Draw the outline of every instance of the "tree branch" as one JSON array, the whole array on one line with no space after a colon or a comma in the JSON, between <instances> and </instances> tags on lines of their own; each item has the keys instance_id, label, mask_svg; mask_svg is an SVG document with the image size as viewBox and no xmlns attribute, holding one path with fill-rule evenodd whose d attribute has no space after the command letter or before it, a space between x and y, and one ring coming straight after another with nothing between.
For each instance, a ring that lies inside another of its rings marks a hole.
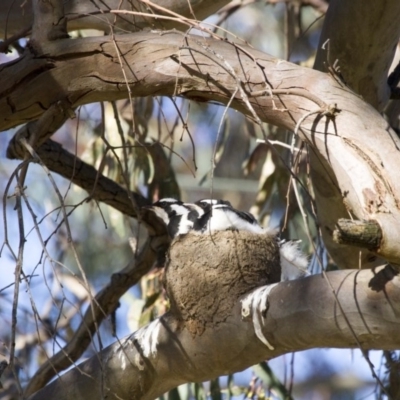
<instances>
[{"instance_id":1,"label":"tree branch","mask_svg":"<svg viewBox=\"0 0 400 400\"><path fill-rule=\"evenodd\" d=\"M32 9L34 14L31 39L30 44L37 51L47 42L53 40L61 39L69 37L66 30L67 21L64 15L64 8L62 0L32 0Z\"/></svg>"},{"instance_id":2,"label":"tree branch","mask_svg":"<svg viewBox=\"0 0 400 400\"><path fill-rule=\"evenodd\" d=\"M30 381L25 391L25 395L28 396L40 389L54 377L59 372L64 370L76 362L87 348L91 341L94 334L103 320L112 312L118 308L119 299L127 290L138 282L152 267L160 251L164 251L169 242L169 238L165 235L150 238L145 244L135 259L130 262L124 269L119 272L112 275L109 284L92 299L92 306L88 307L81 322L74 335L67 345L43 364L38 370Z\"/></svg>"},{"instance_id":3,"label":"tree branch","mask_svg":"<svg viewBox=\"0 0 400 400\"><path fill-rule=\"evenodd\" d=\"M56 102L60 95L69 100L73 107L95 101L128 97L127 82L133 96L160 95L180 95L187 98L205 101L211 100L229 103L233 92L237 93L231 105L243 113L291 130L296 130L310 147L314 165L320 163L317 175L313 177L318 193L323 192L324 200L336 199L328 215L321 219L321 230L330 241L337 220L330 219L336 209L359 220L376 220L382 229L383 239L375 253L394 263L400 263L400 248L397 238L400 234L400 182L395 171L400 170L400 141L379 114L334 77L282 61L255 50L224 41L187 36L177 33L136 33L115 38L125 66L125 77L122 72L113 41L108 37L56 41L48 44L47 51L51 59L34 59L27 55L18 61L3 67L0 76L0 87L4 87L3 96L0 100L0 127L4 129L24 120L36 118L48 107ZM340 267L347 268L359 263L358 252L353 250L349 259L343 257L342 250L335 245L330 251ZM374 253L366 252L362 261L363 265ZM259 97L250 97L253 92L260 95L263 90L266 95ZM326 113L332 109L336 113ZM300 87L302 96L298 95Z\"/></svg>"},{"instance_id":4,"label":"tree branch","mask_svg":"<svg viewBox=\"0 0 400 400\"><path fill-rule=\"evenodd\" d=\"M387 82L388 72L392 62L400 35L400 25L394 15L400 15L400 3L395 0L388 0L380 2L357 0L350 2L344 2L340 0L332 0L329 4L321 35L314 68L325 71L336 62L345 81L352 89L380 111L386 104L390 95L390 90Z\"/></svg>"},{"instance_id":5,"label":"tree branch","mask_svg":"<svg viewBox=\"0 0 400 400\"><path fill-rule=\"evenodd\" d=\"M111 25L116 32L133 32L143 30L144 28L161 29L185 29L183 26L175 21L166 21L154 19L149 20L148 18L140 16L118 16L116 19L114 15L107 13L112 9L118 9L132 11L139 11L148 12L149 9L140 1L136 0L108 0L105 2L96 2L88 0L71 0L64 3L68 31L84 29L96 29L110 32ZM12 35L20 31L22 26L31 26L33 21L32 4L32 0L28 0L21 6L13 0L2 0L0 3L0 37L4 37L7 28L7 36ZM154 0L153 2L160 5L185 17L194 18L198 20L203 20L211 15L229 2L229 0L204 0L200 2L196 1L167 0L167 1Z\"/></svg>"},{"instance_id":6,"label":"tree branch","mask_svg":"<svg viewBox=\"0 0 400 400\"><path fill-rule=\"evenodd\" d=\"M93 299L72 339L67 345L41 366L29 383L26 389L26 395L33 393L41 388L59 372L67 368L77 360L87 348L103 319L116 309L120 298L128 289L139 281L144 274L148 272L160 255L165 253L170 241L164 225L154 219L154 215L144 212L140 215L147 224L152 235L148 240L134 261L130 262L121 272L112 275L110 283ZM36 150L36 157L51 170L59 173L89 192L97 201L103 201L123 212L138 218L137 211L147 203L143 197L133 192L129 195L127 191L111 180L100 174L93 168L65 150L58 144L49 139ZM58 105L49 109L38 121L25 125L14 137L8 149L8 155L25 159L26 153L22 143L27 143L27 139L34 144L39 144L55 131L65 119L67 113L59 112ZM132 198L136 204L132 205Z\"/></svg>"},{"instance_id":7,"label":"tree branch","mask_svg":"<svg viewBox=\"0 0 400 400\"><path fill-rule=\"evenodd\" d=\"M101 174L92 166L88 164L66 150L58 143L49 139L35 150L36 152L45 165L49 168L49 170L58 174L87 191L92 199L109 205L124 214L138 219L135 207L132 203L132 198L139 208L149 204L149 203L141 194L134 192L128 193L126 189L121 186L117 183ZM8 154L15 158L23 159L22 147L17 144L19 140L13 138L12 145Z\"/></svg>"},{"instance_id":8,"label":"tree branch","mask_svg":"<svg viewBox=\"0 0 400 400\"><path fill-rule=\"evenodd\" d=\"M29 122L20 128L9 143L6 154L9 159L23 159L30 156L24 145L20 142L22 138L26 139L29 144L34 148L40 147L48 139L63 125L68 118L74 118L75 115L68 101L59 101L56 103L51 105L41 116L38 120Z\"/></svg>"},{"instance_id":9,"label":"tree branch","mask_svg":"<svg viewBox=\"0 0 400 400\"><path fill-rule=\"evenodd\" d=\"M344 243L373 250L380 247L382 236L381 230L379 225L373 221L356 221L344 219L339 219L335 230L333 233L333 240L340 244Z\"/></svg>"},{"instance_id":10,"label":"tree branch","mask_svg":"<svg viewBox=\"0 0 400 400\"><path fill-rule=\"evenodd\" d=\"M380 110L384 107L388 100L390 92L387 82L388 71L392 62L400 33L400 25L394 16L400 14L400 3L396 0L391 0L380 2L358 0L347 2L332 0L329 4L329 8L326 14L318 48L314 68L324 72L330 70L341 79L367 102L373 105L376 109ZM342 218L348 219L352 217L351 212L343 201L343 194L336 189L338 185L337 178L328 164L319 158L317 153L311 152L310 157L311 175L314 191L314 195L324 243L332 257L339 266L345 266L350 267L360 261L362 267L377 265L382 261L373 256L371 252L361 248L342 244L338 245L332 238L332 233L338 220ZM370 139L363 128L359 132L358 139L362 144ZM334 64L338 71L333 71Z\"/></svg>"},{"instance_id":11,"label":"tree branch","mask_svg":"<svg viewBox=\"0 0 400 400\"><path fill-rule=\"evenodd\" d=\"M31 30L31 27L26 27L15 33L15 34L1 42L0 43L0 53L6 53L10 51L9 46L16 43L18 40L27 36Z\"/></svg>"},{"instance_id":12,"label":"tree branch","mask_svg":"<svg viewBox=\"0 0 400 400\"><path fill-rule=\"evenodd\" d=\"M318 347L357 348L353 334L339 310L327 283L321 275L278 284L273 288L268 298L269 307L262 328L263 333L273 345L274 350L270 350L257 338L251 317L242 319L242 302L238 301L227 321L207 330L201 335L193 335L186 329L182 329L180 323L171 314L167 314L124 340L114 344L102 352L100 357L93 357L46 387L31 397L31 400L46 398L94 400L106 395L110 398L127 398L145 400L153 399L177 385L191 381L204 381L214 377L240 371L265 359L270 359L289 352ZM367 270L339 271L327 273L328 278L354 331L364 350L373 349L393 350L400 347L400 337L398 333L400 326L400 280L395 278L385 286L385 290L378 293L369 289L368 284L374 274Z\"/></svg>"}]
</instances>

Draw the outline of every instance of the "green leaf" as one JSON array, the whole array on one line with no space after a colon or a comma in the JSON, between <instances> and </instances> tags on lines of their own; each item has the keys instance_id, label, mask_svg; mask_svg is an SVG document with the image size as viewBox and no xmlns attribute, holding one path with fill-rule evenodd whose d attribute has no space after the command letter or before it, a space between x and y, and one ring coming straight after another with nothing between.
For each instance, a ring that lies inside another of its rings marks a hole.
<instances>
[{"instance_id":1,"label":"green leaf","mask_svg":"<svg viewBox=\"0 0 400 400\"><path fill-rule=\"evenodd\" d=\"M192 391L194 394L195 400L207 400L207 397L202 383L193 383L192 390Z\"/></svg>"},{"instance_id":2,"label":"green leaf","mask_svg":"<svg viewBox=\"0 0 400 400\"><path fill-rule=\"evenodd\" d=\"M167 400L181 400L181 398L179 392L177 388L175 388L170 391L169 392L167 396Z\"/></svg>"},{"instance_id":3,"label":"green leaf","mask_svg":"<svg viewBox=\"0 0 400 400\"><path fill-rule=\"evenodd\" d=\"M220 387L219 382L219 378L213 379L215 380L210 381L210 389L211 399L214 400L222 400L222 396Z\"/></svg>"},{"instance_id":4,"label":"green leaf","mask_svg":"<svg viewBox=\"0 0 400 400\"><path fill-rule=\"evenodd\" d=\"M254 372L263 382L269 389L273 391L275 395L280 399L285 400L293 400L293 398L284 385L280 381L273 372L266 362L262 362L252 367Z\"/></svg>"}]
</instances>

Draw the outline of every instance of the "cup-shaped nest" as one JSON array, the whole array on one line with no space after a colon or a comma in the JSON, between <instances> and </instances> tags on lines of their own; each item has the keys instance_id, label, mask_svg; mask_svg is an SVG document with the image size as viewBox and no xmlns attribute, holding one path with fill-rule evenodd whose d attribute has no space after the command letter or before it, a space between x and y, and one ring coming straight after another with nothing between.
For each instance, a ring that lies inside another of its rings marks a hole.
<instances>
[{"instance_id":1,"label":"cup-shaped nest","mask_svg":"<svg viewBox=\"0 0 400 400\"><path fill-rule=\"evenodd\" d=\"M213 328L220 323L225 321L232 314L234 306L241 296L260 286L279 282L281 271L279 256L279 246L275 235L271 233L261 234L255 234L244 231L219 231L208 234L190 233L174 240L170 246L165 276L165 285L171 305L171 311L193 335L201 334L209 327Z\"/></svg>"}]
</instances>

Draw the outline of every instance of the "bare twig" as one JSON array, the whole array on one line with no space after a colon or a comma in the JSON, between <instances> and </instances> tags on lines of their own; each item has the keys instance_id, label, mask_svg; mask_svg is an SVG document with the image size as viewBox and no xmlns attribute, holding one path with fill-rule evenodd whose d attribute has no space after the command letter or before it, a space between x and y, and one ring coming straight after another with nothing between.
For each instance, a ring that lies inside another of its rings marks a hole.
<instances>
[{"instance_id":1,"label":"bare twig","mask_svg":"<svg viewBox=\"0 0 400 400\"><path fill-rule=\"evenodd\" d=\"M119 272L112 275L109 284L100 292L96 296L93 302L93 311L89 308L86 312L81 323L75 332L73 337L64 348L57 353L48 361L42 365L31 380L25 392L27 396L35 392L44 386L55 374L67 368L77 360L85 350L91 341L92 334L96 331L97 327L106 316L116 309L120 298L128 289L139 281L145 273L149 271L153 264L156 258L158 250L166 245L169 241L168 237L162 236L150 239L146 242L135 259L130 262L126 267Z\"/></svg>"},{"instance_id":2,"label":"bare twig","mask_svg":"<svg viewBox=\"0 0 400 400\"><path fill-rule=\"evenodd\" d=\"M22 388L18 376L15 363L15 347L16 341L17 319L17 314L19 299L19 288L21 277L23 274L23 262L25 242L24 220L21 201L24 183L24 179L26 174L26 169L29 163L27 160L21 166L21 173L18 178L15 190L15 195L16 203L15 208L17 212L18 219L19 239L18 253L16 262L14 292L12 308L11 339L9 366L14 375L17 386L20 396L22 395Z\"/></svg>"},{"instance_id":3,"label":"bare twig","mask_svg":"<svg viewBox=\"0 0 400 400\"><path fill-rule=\"evenodd\" d=\"M233 92L228 103L227 104L224 110L222 117L221 116L219 127L218 126L217 136L215 140L214 147L212 154L211 165L211 188L210 197L212 200L213 196L213 182L214 174L216 166L216 159L217 147L221 132L223 127L223 123L225 119L230 106L232 102L235 98L239 88L237 87Z\"/></svg>"},{"instance_id":4,"label":"bare twig","mask_svg":"<svg viewBox=\"0 0 400 400\"><path fill-rule=\"evenodd\" d=\"M168 243L170 239L162 235L154 239L149 240L134 263L126 267L121 274L114 275L109 285L91 301L91 305L87 311L80 326L76 332L73 340L58 353L45 363L32 380L27 389L26 394L32 393L40 388L57 373L70 365L77 360L91 340L94 333L98 330L98 326L105 317L116 308L119 298L129 287L137 282L151 267L156 257L157 251ZM61 154L63 161L61 165L64 175L72 170L76 173L73 177L80 176L80 183L85 182L82 186L86 189L92 188L92 196L103 192L97 188L103 185L112 186L112 183L118 187L118 191L125 192L125 202L130 203L130 211L124 209L126 213L137 215L138 210L133 211L131 205L132 204L126 191L103 176L99 176L94 168L86 164L62 149L58 144L51 148L58 150L58 155L51 151L52 157L46 160L58 160L53 165L59 166ZM47 154L43 147L55 144L49 140L35 152L23 136L19 140L29 152L46 169L44 161L38 158L38 154ZM143 205L143 198L137 194L132 194ZM61 206L64 215L63 222L68 223L63 204ZM89 176L81 176L83 171L89 171ZM97 179L98 185L93 189L93 183ZM22 264L20 254L17 259ZM107 197L111 193L106 189ZM16 281L15 290L19 289ZM46 174L51 178L48 169ZM63 199L59 193L61 204ZM101 195L97 198L102 201ZM87 288L88 283L84 284ZM57 193L58 189L54 187Z\"/></svg>"},{"instance_id":5,"label":"bare twig","mask_svg":"<svg viewBox=\"0 0 400 400\"><path fill-rule=\"evenodd\" d=\"M43 145L37 148L36 152L45 165L53 172L57 173L84 189L90 194L90 198L106 203L124 214L137 217L136 211L132 208L132 204L125 189L110 179L101 174L97 177L98 172L94 167L86 163L66 150L58 143L48 139ZM148 204L148 201L138 193L132 192L135 202L141 207Z\"/></svg>"}]
</instances>

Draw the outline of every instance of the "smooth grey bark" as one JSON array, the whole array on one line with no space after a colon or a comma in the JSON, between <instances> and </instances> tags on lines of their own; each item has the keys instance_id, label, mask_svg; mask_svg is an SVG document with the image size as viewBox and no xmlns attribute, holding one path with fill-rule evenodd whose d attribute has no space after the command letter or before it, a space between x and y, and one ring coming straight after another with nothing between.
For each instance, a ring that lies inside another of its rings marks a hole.
<instances>
[{"instance_id":1,"label":"smooth grey bark","mask_svg":"<svg viewBox=\"0 0 400 400\"><path fill-rule=\"evenodd\" d=\"M394 350L400 347L400 281L397 277L386 285L385 291L375 292L367 286L375 274L369 270L327 272L327 279L320 275L278 284L270 293L268 300L269 307L262 328L262 332L275 349L270 351L256 336L252 317L243 318L243 301L238 301L229 318L223 323L198 335L193 335L186 329L181 329L179 323L171 314L167 314L129 337L121 340L62 376L31 397L30 400L48 399L67 400L97 400L103 396L112 399L151 400L181 383L192 381L202 381L241 370L263 360L270 359L289 352L321 347L353 348ZM344 313L339 308L333 292L335 293ZM259 303L259 310L265 304Z\"/></svg>"}]
</instances>

